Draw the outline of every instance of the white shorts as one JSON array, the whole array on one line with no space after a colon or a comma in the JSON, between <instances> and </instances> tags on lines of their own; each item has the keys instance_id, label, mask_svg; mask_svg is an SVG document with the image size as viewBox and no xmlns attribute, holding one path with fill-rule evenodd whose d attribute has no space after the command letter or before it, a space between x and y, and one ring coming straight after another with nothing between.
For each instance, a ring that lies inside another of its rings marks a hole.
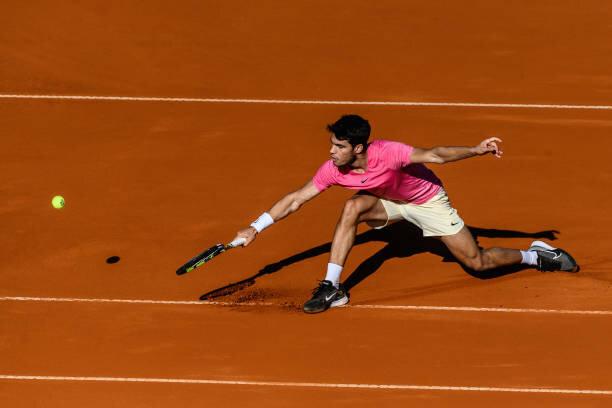
<instances>
[{"instance_id":1,"label":"white shorts","mask_svg":"<svg viewBox=\"0 0 612 408\"><path fill-rule=\"evenodd\" d=\"M442 236L453 235L459 232L465 224L457 212L452 206L444 189L440 188L439 192L427 202L420 204L413 204L393 201L381 198L380 200L384 206L388 219L386 224L375 229L383 228L390 223L402 219L406 220L414 224L423 230L423 236Z\"/></svg>"}]
</instances>

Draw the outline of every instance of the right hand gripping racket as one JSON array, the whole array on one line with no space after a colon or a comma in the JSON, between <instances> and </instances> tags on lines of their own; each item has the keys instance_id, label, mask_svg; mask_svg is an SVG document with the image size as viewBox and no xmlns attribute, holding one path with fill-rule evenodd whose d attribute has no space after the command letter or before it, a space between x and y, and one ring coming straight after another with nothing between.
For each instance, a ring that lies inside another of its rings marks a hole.
<instances>
[{"instance_id":1,"label":"right hand gripping racket","mask_svg":"<svg viewBox=\"0 0 612 408\"><path fill-rule=\"evenodd\" d=\"M203 252L191 259L183 265L177 269L176 274L178 275L182 275L191 271L201 266L215 257L228 250L242 245L246 242L246 238L237 238L237 239L225 245L220 243L214 246L209 248Z\"/></svg>"}]
</instances>

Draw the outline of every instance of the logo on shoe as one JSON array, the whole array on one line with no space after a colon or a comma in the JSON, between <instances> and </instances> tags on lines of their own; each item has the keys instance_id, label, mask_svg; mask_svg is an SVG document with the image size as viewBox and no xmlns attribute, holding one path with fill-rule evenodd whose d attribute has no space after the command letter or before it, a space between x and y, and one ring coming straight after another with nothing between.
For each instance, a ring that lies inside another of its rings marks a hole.
<instances>
[{"instance_id":1,"label":"logo on shoe","mask_svg":"<svg viewBox=\"0 0 612 408\"><path fill-rule=\"evenodd\" d=\"M325 301L328 301L332 299L337 293L337 291L334 292L330 295L325 297Z\"/></svg>"},{"instance_id":2,"label":"logo on shoe","mask_svg":"<svg viewBox=\"0 0 612 408\"><path fill-rule=\"evenodd\" d=\"M552 259L556 259L562 256L562 253L558 253L553 251L547 250L543 250L539 252L550 254L553 256Z\"/></svg>"}]
</instances>

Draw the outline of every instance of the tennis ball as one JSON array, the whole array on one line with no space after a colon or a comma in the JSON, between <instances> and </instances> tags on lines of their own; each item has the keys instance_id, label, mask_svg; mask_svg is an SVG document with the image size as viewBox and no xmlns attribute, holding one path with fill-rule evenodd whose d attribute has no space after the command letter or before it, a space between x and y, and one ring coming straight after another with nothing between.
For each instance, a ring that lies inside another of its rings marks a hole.
<instances>
[{"instance_id":1,"label":"tennis ball","mask_svg":"<svg viewBox=\"0 0 612 408\"><path fill-rule=\"evenodd\" d=\"M54 196L52 199L51 203L54 209L60 209L64 207L65 203L65 201L63 197L61 196Z\"/></svg>"}]
</instances>

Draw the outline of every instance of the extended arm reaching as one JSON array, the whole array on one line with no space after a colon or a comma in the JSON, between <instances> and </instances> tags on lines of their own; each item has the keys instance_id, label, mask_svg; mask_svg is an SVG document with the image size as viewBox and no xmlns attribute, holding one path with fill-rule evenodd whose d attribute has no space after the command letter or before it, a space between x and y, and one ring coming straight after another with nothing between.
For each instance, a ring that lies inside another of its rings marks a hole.
<instances>
[{"instance_id":1,"label":"extended arm reaching","mask_svg":"<svg viewBox=\"0 0 612 408\"><path fill-rule=\"evenodd\" d=\"M438 163L440 164L464 159L476 156L490 153L494 154L496 158L501 158L503 153L497 145L503 141L496 137L484 139L479 145L472 147L435 147L430 149L414 148L410 158L412 163Z\"/></svg>"},{"instance_id":2,"label":"extended arm reaching","mask_svg":"<svg viewBox=\"0 0 612 408\"><path fill-rule=\"evenodd\" d=\"M298 210L302 205L316 196L320 193L311 180L300 189L288 194L275 203L269 211L265 213L255 222L249 227L238 231L236 238L245 238L246 240L243 246L249 245L260 231L274 222L276 222L286 217L290 214Z\"/></svg>"}]
</instances>

